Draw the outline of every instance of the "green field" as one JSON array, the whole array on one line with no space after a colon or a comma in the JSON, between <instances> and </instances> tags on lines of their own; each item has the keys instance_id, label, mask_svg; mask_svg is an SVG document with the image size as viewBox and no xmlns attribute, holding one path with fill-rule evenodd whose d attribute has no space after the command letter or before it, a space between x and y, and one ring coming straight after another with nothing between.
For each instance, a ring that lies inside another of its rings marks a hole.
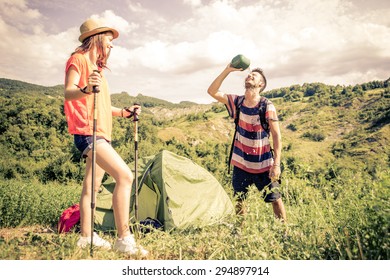
<instances>
[{"instance_id":1,"label":"green field","mask_svg":"<svg viewBox=\"0 0 390 280\"><path fill-rule=\"evenodd\" d=\"M251 190L247 203L249 211L244 220L240 217L228 217L220 223L201 228L190 228L165 232L157 230L138 236L139 242L151 252L147 259L160 260L389 260L390 182L390 150L388 144L390 140L390 98L388 81L382 82L375 81L366 84L346 87L309 84L271 91L266 93L276 105L280 116L283 142L282 164L283 170L281 190L287 213L287 223L274 219L271 205L264 203L255 190ZM76 248L77 233L60 234L56 233L56 224L63 210L79 201L84 165L68 134L62 106L62 87L43 87L0 78L0 146L2 153L0 161L0 173L3 179L0 183L0 260L70 260L89 259L112 260L138 259L140 256L129 256L112 251L95 250L92 257L88 249ZM211 172L220 182L231 197L230 176L227 172L226 160L230 145L233 127L223 106L215 104L199 105L190 103L174 104L143 96L131 97L122 93L111 97L117 106L127 106L137 100L144 106L139 125L139 152L141 157L152 155L166 149L191 159ZM114 121L113 145L128 163L134 161L133 123L126 119L118 119ZM115 242L115 232L103 233L108 240Z\"/></svg>"}]
</instances>

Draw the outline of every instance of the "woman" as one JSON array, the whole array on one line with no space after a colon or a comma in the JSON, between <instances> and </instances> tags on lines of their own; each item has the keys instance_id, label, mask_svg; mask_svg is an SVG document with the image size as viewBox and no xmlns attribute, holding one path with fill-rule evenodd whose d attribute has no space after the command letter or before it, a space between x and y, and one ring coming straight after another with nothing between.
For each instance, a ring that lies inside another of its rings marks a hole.
<instances>
[{"instance_id":1,"label":"woman","mask_svg":"<svg viewBox=\"0 0 390 280\"><path fill-rule=\"evenodd\" d=\"M103 71L106 67L107 60L113 45L112 41L119 36L117 30L107 27L96 19L89 19L81 25L80 30L81 34L79 40L82 44L78 47L68 60L66 65L65 86L65 113L67 120L69 133L73 134L75 144L86 159L86 172L83 182L83 188L80 201L80 212L81 236L76 244L80 247L84 247L91 243L91 234L93 234L93 245L104 248L111 248L110 243L100 237L95 233L91 232L91 195L92 173L92 159L94 96L92 92L94 86L98 86L100 91L97 95L96 158L95 195L106 171L116 180L116 186L113 195L113 205L115 222L118 233L118 237L113 248L122 252L147 254L146 250L136 245L135 240L129 229L129 210L130 198L133 175L128 166L116 151L111 147L112 116L123 117L131 117L134 113L139 114L142 109L138 106L131 106L130 108L122 109L111 106L110 92Z\"/></svg>"}]
</instances>

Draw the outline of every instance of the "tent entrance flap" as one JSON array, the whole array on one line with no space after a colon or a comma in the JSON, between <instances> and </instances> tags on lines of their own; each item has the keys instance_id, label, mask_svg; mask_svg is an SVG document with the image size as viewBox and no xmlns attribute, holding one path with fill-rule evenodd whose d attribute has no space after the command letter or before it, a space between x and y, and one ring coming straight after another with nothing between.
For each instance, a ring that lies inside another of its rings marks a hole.
<instances>
[{"instance_id":1,"label":"tent entrance flap","mask_svg":"<svg viewBox=\"0 0 390 280\"><path fill-rule=\"evenodd\" d=\"M142 206L138 210L138 216L140 221L145 220L148 218L157 219L158 215L158 206L160 198L160 192L157 185L153 181L150 175L154 163L151 159L147 164L139 181L138 193L139 193L138 204ZM130 207L130 216L131 222L135 223L135 188L133 188L132 193Z\"/></svg>"},{"instance_id":2,"label":"tent entrance flap","mask_svg":"<svg viewBox=\"0 0 390 280\"><path fill-rule=\"evenodd\" d=\"M157 219L158 213L158 207L160 196L158 189L156 188L154 183L149 178L148 183L148 185L144 184L141 185L141 188L139 192L139 206L143 206L139 208L138 213L140 221L144 220L148 218ZM134 217L133 212L135 212L132 209L131 213L131 218L133 218ZM150 186L154 187L152 188L148 187ZM133 209L135 208L133 207L130 208Z\"/></svg>"}]
</instances>

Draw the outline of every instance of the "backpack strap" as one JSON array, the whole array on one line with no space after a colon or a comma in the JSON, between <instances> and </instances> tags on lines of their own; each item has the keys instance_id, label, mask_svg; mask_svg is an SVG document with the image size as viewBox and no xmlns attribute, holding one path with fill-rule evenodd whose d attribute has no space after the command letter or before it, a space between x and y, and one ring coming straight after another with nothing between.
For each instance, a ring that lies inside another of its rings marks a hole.
<instances>
[{"instance_id":1,"label":"backpack strap","mask_svg":"<svg viewBox=\"0 0 390 280\"><path fill-rule=\"evenodd\" d=\"M228 174L230 174L230 170L231 162L234 146L234 144L236 136L239 120L240 108L244 100L244 96L239 96L235 99L234 103L236 108L236 112L234 120L235 126L235 130L233 136L230 152L228 162L227 161L228 167Z\"/></svg>"},{"instance_id":2,"label":"backpack strap","mask_svg":"<svg viewBox=\"0 0 390 280\"><path fill-rule=\"evenodd\" d=\"M238 96L235 101L236 108L236 112L234 121L237 129L239 121L240 108L243 103L243 102L245 98L245 96Z\"/></svg>"},{"instance_id":3,"label":"backpack strap","mask_svg":"<svg viewBox=\"0 0 390 280\"><path fill-rule=\"evenodd\" d=\"M264 130L268 135L269 137L270 133L269 122L266 118L266 114L267 106L268 101L266 97L262 97L260 101L260 106L259 110L260 122ZM274 151L271 145L270 150L271 153L273 159L274 157Z\"/></svg>"},{"instance_id":4,"label":"backpack strap","mask_svg":"<svg viewBox=\"0 0 390 280\"><path fill-rule=\"evenodd\" d=\"M260 101L259 113L260 121L262 128L267 132L268 136L270 132L269 123L266 118L266 114L267 106L268 101L266 97L262 97Z\"/></svg>"}]
</instances>

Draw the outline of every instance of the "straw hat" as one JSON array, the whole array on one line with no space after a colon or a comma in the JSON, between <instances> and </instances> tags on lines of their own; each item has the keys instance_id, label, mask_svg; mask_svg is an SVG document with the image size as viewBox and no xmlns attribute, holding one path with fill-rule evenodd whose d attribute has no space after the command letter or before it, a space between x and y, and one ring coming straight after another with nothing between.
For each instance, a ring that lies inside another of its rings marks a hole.
<instances>
[{"instance_id":1,"label":"straw hat","mask_svg":"<svg viewBox=\"0 0 390 280\"><path fill-rule=\"evenodd\" d=\"M105 32L110 31L113 33L113 37L114 39L118 37L119 35L118 31L112 28L108 27L102 22L96 19L89 19L83 23L80 27L80 32L81 34L78 41L82 42L87 38L93 35Z\"/></svg>"}]
</instances>

